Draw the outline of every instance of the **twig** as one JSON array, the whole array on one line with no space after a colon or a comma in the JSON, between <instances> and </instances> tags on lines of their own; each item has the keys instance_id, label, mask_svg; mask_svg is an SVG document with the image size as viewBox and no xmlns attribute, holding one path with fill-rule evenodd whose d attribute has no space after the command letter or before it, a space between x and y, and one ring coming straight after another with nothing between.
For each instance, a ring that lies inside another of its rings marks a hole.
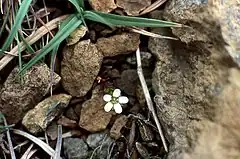
<instances>
[{"instance_id":1,"label":"twig","mask_svg":"<svg viewBox=\"0 0 240 159\"><path fill-rule=\"evenodd\" d=\"M34 33L25 39L28 44L30 45L34 43L40 39L41 37L47 33L48 33L48 30L44 27L46 26L42 26ZM59 22L63 21L64 20L68 17L68 15L64 15L64 16L59 17L55 19L54 19L48 23L46 25L49 30L52 30L58 27ZM0 61L0 70L1 70L15 57L10 55L9 55L5 55ZM16 55L18 54L18 46L15 46L10 52L11 54ZM22 42L18 45L20 45L20 51L22 51L26 49L26 45Z\"/></svg>"},{"instance_id":2,"label":"twig","mask_svg":"<svg viewBox=\"0 0 240 159\"><path fill-rule=\"evenodd\" d=\"M31 144L28 148L24 153L20 159L27 159L27 157L29 154L34 144Z\"/></svg>"},{"instance_id":3,"label":"twig","mask_svg":"<svg viewBox=\"0 0 240 159\"><path fill-rule=\"evenodd\" d=\"M62 126L60 125L58 125L58 135L57 142L55 150L55 153L53 159L59 159L60 157L61 150L62 144Z\"/></svg>"},{"instance_id":4,"label":"twig","mask_svg":"<svg viewBox=\"0 0 240 159\"><path fill-rule=\"evenodd\" d=\"M159 7L168 0L158 0L156 1L144 10L138 15L143 15L148 13L154 10Z\"/></svg>"},{"instance_id":5,"label":"twig","mask_svg":"<svg viewBox=\"0 0 240 159\"><path fill-rule=\"evenodd\" d=\"M145 79L143 75L143 73L141 65L141 59L139 47L136 52L137 66L137 72L142 86L145 97L148 107L148 108L152 114L155 122L156 124L161 138L165 151L168 152L167 144L166 143L161 127L160 123L153 106L153 103L150 96Z\"/></svg>"},{"instance_id":6,"label":"twig","mask_svg":"<svg viewBox=\"0 0 240 159\"><path fill-rule=\"evenodd\" d=\"M15 129L11 129L13 130L13 133L23 136L27 138L32 141L40 147L48 154L52 157L54 157L55 152L54 149L53 149L48 145L44 142L30 134L27 133L20 130Z\"/></svg>"},{"instance_id":7,"label":"twig","mask_svg":"<svg viewBox=\"0 0 240 159\"><path fill-rule=\"evenodd\" d=\"M6 131L8 143L9 149L11 155L11 159L16 159L16 157L12 143L10 133L9 128L7 128L7 131ZM6 118L3 116L4 125L7 127L8 126L7 123Z\"/></svg>"}]
</instances>

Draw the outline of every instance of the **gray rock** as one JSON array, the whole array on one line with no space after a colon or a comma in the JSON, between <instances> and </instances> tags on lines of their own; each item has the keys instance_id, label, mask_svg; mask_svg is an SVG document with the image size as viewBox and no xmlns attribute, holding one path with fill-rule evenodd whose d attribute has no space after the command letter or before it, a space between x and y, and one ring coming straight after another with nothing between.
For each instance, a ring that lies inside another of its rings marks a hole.
<instances>
[{"instance_id":1,"label":"gray rock","mask_svg":"<svg viewBox=\"0 0 240 159\"><path fill-rule=\"evenodd\" d=\"M110 136L115 139L116 139L116 140L120 138L122 134L121 133L122 128L125 126L128 120L127 116L123 115L120 116L120 117L116 119L110 131Z\"/></svg>"},{"instance_id":2,"label":"gray rock","mask_svg":"<svg viewBox=\"0 0 240 159\"><path fill-rule=\"evenodd\" d=\"M8 77L4 84L2 89L0 93L0 111L3 112L9 123L16 123L20 121L28 110L32 109L48 92L50 87L49 86L50 73L51 71L47 66L46 64L39 64L35 65L24 74L23 79L23 83L21 84L20 80L18 77L18 68L15 68ZM61 78L56 74L54 72L53 79L53 87L55 87L59 82Z\"/></svg>"},{"instance_id":3,"label":"gray rock","mask_svg":"<svg viewBox=\"0 0 240 159\"><path fill-rule=\"evenodd\" d=\"M135 69L130 69L128 70L124 70L121 74L121 78L116 80L117 82L117 86L124 92L129 95L135 96L136 92L136 87L138 80L139 82L137 72Z\"/></svg>"},{"instance_id":4,"label":"gray rock","mask_svg":"<svg viewBox=\"0 0 240 159\"><path fill-rule=\"evenodd\" d=\"M38 104L36 105L34 109L28 111L24 117L22 121L22 124L32 133L36 134L45 130L50 123L58 116L59 116L68 105L71 98L71 96L66 94L57 94L59 95L54 95L48 98L47 98Z\"/></svg>"},{"instance_id":5,"label":"gray rock","mask_svg":"<svg viewBox=\"0 0 240 159\"><path fill-rule=\"evenodd\" d=\"M86 93L90 90L95 79L100 69L102 60L103 58L102 54L98 50L96 46L89 41L91 40L84 40L86 41L81 41L78 43L74 45L65 48L63 52L63 60L61 65L61 69L62 83L63 87L67 92L73 96L81 97L82 96L86 95Z\"/></svg>"},{"instance_id":6,"label":"gray rock","mask_svg":"<svg viewBox=\"0 0 240 159\"><path fill-rule=\"evenodd\" d=\"M65 156L69 159L84 159L88 158L88 147L86 143L81 139L77 138L65 138L63 143L63 147Z\"/></svg>"},{"instance_id":7,"label":"gray rock","mask_svg":"<svg viewBox=\"0 0 240 159\"><path fill-rule=\"evenodd\" d=\"M137 50L137 47L138 49L140 43L140 39L139 34L133 33L123 33L119 35L115 35L108 38L100 38L98 39L96 44L99 50L101 50L104 56L115 56L121 54L127 54Z\"/></svg>"},{"instance_id":8,"label":"gray rock","mask_svg":"<svg viewBox=\"0 0 240 159\"><path fill-rule=\"evenodd\" d=\"M179 37L182 42L178 41L171 41L160 39L150 38L149 43L149 48L153 54L157 56L157 61L153 75L153 87L156 94L155 101L157 108L158 116L165 130L167 138L170 144L170 151L168 155L168 159L185 158L190 158L194 159L203 158L222 158L238 158L240 147L235 144L240 141L232 138L239 138L231 131L240 132L240 124L234 124L232 117L235 108L239 92L236 80L240 72L235 69L234 74L230 68L233 67L233 63L226 55L226 51L223 47L224 40L221 37L221 31L217 23L205 9L206 5L204 1L192 0L171 0L166 7L164 17L169 20L172 20L186 24L190 24L191 28L172 28L173 34ZM158 28L153 31L165 35L170 35L167 29ZM233 137L228 140L225 139L224 135ZM226 96L231 93L231 97Z\"/></svg>"},{"instance_id":9,"label":"gray rock","mask_svg":"<svg viewBox=\"0 0 240 159\"><path fill-rule=\"evenodd\" d=\"M116 113L112 111L110 112L105 112L104 107L104 106L106 103L107 102L103 101L103 92L97 92L100 90L93 90L93 93L92 98L86 101L82 104L81 114L80 115L79 126L91 132L95 132L104 130L107 126L109 124L111 117Z\"/></svg>"},{"instance_id":10,"label":"gray rock","mask_svg":"<svg viewBox=\"0 0 240 159\"><path fill-rule=\"evenodd\" d=\"M95 150L92 155L94 159L106 159L108 155L108 153L110 149L111 144L113 143L113 139L110 138L108 134L109 133L103 132L99 132L101 133L90 134L87 139L86 141L89 146L90 147Z\"/></svg>"}]
</instances>

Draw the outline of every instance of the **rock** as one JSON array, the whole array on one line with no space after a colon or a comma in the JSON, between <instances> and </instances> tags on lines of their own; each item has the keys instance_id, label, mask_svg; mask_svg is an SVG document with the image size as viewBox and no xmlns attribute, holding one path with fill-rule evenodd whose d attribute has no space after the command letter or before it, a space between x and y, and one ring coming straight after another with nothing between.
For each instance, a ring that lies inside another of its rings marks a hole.
<instances>
[{"instance_id":1,"label":"rock","mask_svg":"<svg viewBox=\"0 0 240 159\"><path fill-rule=\"evenodd\" d=\"M138 120L137 125L138 123L138 127L142 140L148 142L153 140L154 139L154 135L150 127L145 123L141 120Z\"/></svg>"},{"instance_id":2,"label":"rock","mask_svg":"<svg viewBox=\"0 0 240 159\"><path fill-rule=\"evenodd\" d=\"M152 54L148 52L142 52L141 50L140 54L141 58L142 68L149 67L151 67L153 63L153 59L154 61ZM135 52L134 54L130 55L132 56L127 57L127 60L126 60L129 64L133 65L137 65L136 56Z\"/></svg>"},{"instance_id":3,"label":"rock","mask_svg":"<svg viewBox=\"0 0 240 159\"><path fill-rule=\"evenodd\" d=\"M65 138L63 144L63 148L65 156L69 159L84 159L88 158L88 147L86 143L81 139L77 138Z\"/></svg>"},{"instance_id":4,"label":"rock","mask_svg":"<svg viewBox=\"0 0 240 159\"><path fill-rule=\"evenodd\" d=\"M81 26L74 30L69 36L66 40L67 41L67 45L71 45L76 44L83 36L84 38L84 36L86 33L88 29L84 26L82 24Z\"/></svg>"},{"instance_id":5,"label":"rock","mask_svg":"<svg viewBox=\"0 0 240 159\"><path fill-rule=\"evenodd\" d=\"M28 110L32 109L48 92L49 90L49 82L51 71L47 66L46 64L39 64L35 65L26 72L23 77L23 83L21 84L20 80L18 77L18 68L15 68L10 74L4 84L2 89L0 93L0 110L5 116L6 117L9 124L16 123L20 121ZM53 87L54 87L59 83L60 79L58 75L54 73L53 78Z\"/></svg>"},{"instance_id":6,"label":"rock","mask_svg":"<svg viewBox=\"0 0 240 159\"><path fill-rule=\"evenodd\" d=\"M219 28L212 20L210 15L205 13L203 1L192 1L188 0L182 1L169 1L167 7L170 11L164 15L173 14L170 18L180 19L184 22L188 22L195 28L191 28L192 32L188 30L176 32L176 28L172 29L173 33L180 38L182 42L178 41L170 41L162 39L150 38L149 43L149 49L157 57L157 61L153 75L153 88L156 94L155 101L159 118L166 134L165 135L170 144L169 150L168 159L185 158L190 158L194 159L203 158L211 159L218 158L237 158L240 147L235 144L240 141L231 139L226 140L226 136L230 136L236 139L236 134L239 130L240 126L234 123L230 110L236 111L236 103L239 103L238 97L239 91L236 85L231 79L237 79L239 72L235 69L234 77L230 69L236 66L226 54L226 50L222 47L224 42L221 37L221 32ZM162 34L167 34L168 30L160 28L153 31ZM205 15L205 20L209 20L208 24L203 20ZM234 85L235 89L228 88ZM225 94L231 94L231 98ZM211 42L212 41L211 47L208 47ZM224 124L220 122L224 120ZM234 157L230 156L234 154Z\"/></svg>"},{"instance_id":7,"label":"rock","mask_svg":"<svg viewBox=\"0 0 240 159\"><path fill-rule=\"evenodd\" d=\"M146 8L151 5L151 0L137 0L133 1L125 0L116 0L116 3L118 7L123 8L125 12L129 15L131 15L135 16L139 15L140 12Z\"/></svg>"},{"instance_id":8,"label":"rock","mask_svg":"<svg viewBox=\"0 0 240 159\"><path fill-rule=\"evenodd\" d=\"M123 115L121 116L115 120L115 121L110 131L110 136L115 139L116 139L116 140L120 138L122 134L121 135L121 130L126 124L128 120L127 116Z\"/></svg>"},{"instance_id":9,"label":"rock","mask_svg":"<svg viewBox=\"0 0 240 159\"><path fill-rule=\"evenodd\" d=\"M94 10L103 12L108 13L112 11L117 8L116 4L115 4L114 0L89 0L90 5L91 5Z\"/></svg>"},{"instance_id":10,"label":"rock","mask_svg":"<svg viewBox=\"0 0 240 159\"><path fill-rule=\"evenodd\" d=\"M131 51L136 51L139 46L140 43L139 34L133 33L123 33L120 35L115 35L108 38L100 38L98 39L96 44L99 50L101 50L104 56L115 56L121 54L125 54L133 52Z\"/></svg>"},{"instance_id":11,"label":"rock","mask_svg":"<svg viewBox=\"0 0 240 159\"><path fill-rule=\"evenodd\" d=\"M150 158L150 155L148 151L141 143L137 142L136 143L136 148L139 153L141 156L141 157L145 159Z\"/></svg>"},{"instance_id":12,"label":"rock","mask_svg":"<svg viewBox=\"0 0 240 159\"><path fill-rule=\"evenodd\" d=\"M57 94L59 95L54 95L52 96L47 98L38 104L36 105L34 109L28 111L24 117L22 121L22 124L32 133L36 134L45 130L50 123L58 116L59 116L68 105L69 102L71 98L71 96L66 94Z\"/></svg>"},{"instance_id":13,"label":"rock","mask_svg":"<svg viewBox=\"0 0 240 159\"><path fill-rule=\"evenodd\" d=\"M139 81L138 78L137 71L134 69L130 69L128 70L124 70L121 74L121 78L116 80L117 82L117 86L125 93L132 96L135 96L136 92L136 90L137 82Z\"/></svg>"},{"instance_id":14,"label":"rock","mask_svg":"<svg viewBox=\"0 0 240 159\"><path fill-rule=\"evenodd\" d=\"M106 132L99 132L101 133L90 134L87 139L86 141L89 147L91 147L94 151L96 148L96 151L92 154L94 159L103 159L107 158L109 150L110 147L113 142L114 142L113 139L110 138Z\"/></svg>"},{"instance_id":15,"label":"rock","mask_svg":"<svg viewBox=\"0 0 240 159\"><path fill-rule=\"evenodd\" d=\"M80 97L86 95L86 93L90 90L95 79L100 69L102 60L103 58L102 54L98 50L96 46L89 41L91 40L84 40L86 41L81 41L78 43L74 45L67 47L63 50L63 60L61 65L61 69L62 83L63 87L67 92L73 96Z\"/></svg>"},{"instance_id":16,"label":"rock","mask_svg":"<svg viewBox=\"0 0 240 159\"><path fill-rule=\"evenodd\" d=\"M108 125L113 114L115 114L113 111L109 112L105 112L104 107L104 106L106 103L107 102L103 101L103 92L99 92L95 90L94 89L92 98L86 101L82 104L81 114L80 115L79 126L84 129L88 130L86 131L95 132L100 131L106 129L107 125Z\"/></svg>"},{"instance_id":17,"label":"rock","mask_svg":"<svg viewBox=\"0 0 240 159\"><path fill-rule=\"evenodd\" d=\"M68 117L62 116L61 117L57 122L57 124L61 125L65 127L72 128L76 128L78 125L76 121L66 118Z\"/></svg>"}]
</instances>

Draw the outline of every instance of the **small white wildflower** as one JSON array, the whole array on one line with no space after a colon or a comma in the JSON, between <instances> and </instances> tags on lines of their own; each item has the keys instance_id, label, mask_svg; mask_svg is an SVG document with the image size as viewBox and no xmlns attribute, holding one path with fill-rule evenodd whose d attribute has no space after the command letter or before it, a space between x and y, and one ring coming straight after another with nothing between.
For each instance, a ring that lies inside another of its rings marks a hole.
<instances>
[{"instance_id":1,"label":"small white wildflower","mask_svg":"<svg viewBox=\"0 0 240 159\"><path fill-rule=\"evenodd\" d=\"M108 112L113 108L114 109L116 113L120 114L122 112L122 108L121 104L125 104L128 103L129 99L125 96L120 96L121 94L121 90L119 89L115 89L112 94L113 95L107 94L106 93L103 97L103 100L107 102L104 107L104 109L107 113Z\"/></svg>"}]
</instances>

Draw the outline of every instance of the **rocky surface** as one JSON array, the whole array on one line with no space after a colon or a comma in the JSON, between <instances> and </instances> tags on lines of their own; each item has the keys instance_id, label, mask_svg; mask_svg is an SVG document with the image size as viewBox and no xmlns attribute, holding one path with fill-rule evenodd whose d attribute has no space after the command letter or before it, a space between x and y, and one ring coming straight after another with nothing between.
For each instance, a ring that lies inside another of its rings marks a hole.
<instances>
[{"instance_id":1,"label":"rocky surface","mask_svg":"<svg viewBox=\"0 0 240 159\"><path fill-rule=\"evenodd\" d=\"M107 102L103 101L103 92L98 92L98 90L94 90L92 97L92 98L86 101L82 104L81 114L80 115L79 126L82 128L88 130L86 131L95 132L100 131L106 129L106 128L110 121L113 114L115 114L113 111L109 112L105 112L104 107L104 106L106 103Z\"/></svg>"},{"instance_id":2,"label":"rocky surface","mask_svg":"<svg viewBox=\"0 0 240 159\"><path fill-rule=\"evenodd\" d=\"M94 150L91 154L92 157L96 159L103 159L108 158L109 154L110 156L109 152L111 144L115 141L114 140L110 138L107 132L98 132L100 133L96 133L89 135L86 141L89 147L93 149Z\"/></svg>"},{"instance_id":3,"label":"rocky surface","mask_svg":"<svg viewBox=\"0 0 240 159\"><path fill-rule=\"evenodd\" d=\"M89 153L88 152L88 146L84 141L83 139L75 138L66 138L65 140L64 138L63 147L65 156L69 159L84 159L88 158Z\"/></svg>"},{"instance_id":4,"label":"rocky surface","mask_svg":"<svg viewBox=\"0 0 240 159\"><path fill-rule=\"evenodd\" d=\"M100 38L98 39L96 44L98 49L102 52L104 56L115 56L121 54L126 54L130 53L134 51L138 48L140 43L139 34L133 33L123 33L119 35L115 35L107 38Z\"/></svg>"},{"instance_id":5,"label":"rocky surface","mask_svg":"<svg viewBox=\"0 0 240 159\"><path fill-rule=\"evenodd\" d=\"M4 114L7 119L8 123L16 123L20 121L22 119L26 112L33 108L49 91L50 86L49 88L50 70L46 64L39 64L35 65L25 73L22 79L22 84L18 75L18 68L15 68L8 77L6 81L5 81L2 89L0 93L0 111ZM55 87L59 82L61 78L56 74L54 72L53 79L53 87Z\"/></svg>"},{"instance_id":6,"label":"rocky surface","mask_svg":"<svg viewBox=\"0 0 240 159\"><path fill-rule=\"evenodd\" d=\"M108 13L112 11L117 8L116 4L115 4L114 0L89 0L90 5L92 6L94 10L100 11L103 12Z\"/></svg>"},{"instance_id":7,"label":"rocky surface","mask_svg":"<svg viewBox=\"0 0 240 159\"><path fill-rule=\"evenodd\" d=\"M237 112L236 105L239 105L238 94L240 93L238 86L239 71L231 68L235 66L223 46L224 42L221 32L220 28L221 26L208 9L210 4L206 4L206 1L190 0L179 1L179 0L173 1L168 2L163 15L167 19L191 26L187 28L172 28L172 33L182 41L172 41L150 38L149 45L150 50L157 58L156 68L153 74L153 87L156 94L155 101L157 105L159 117L166 132L166 136L170 144L170 152L167 159L186 158L205 158L209 159L216 158L239 158L239 141L232 138L240 138L236 134L239 130L240 126L233 119ZM172 36L169 29L154 29L155 32L165 35ZM161 12L155 13L152 16L158 15L161 19ZM226 135L231 137L226 140Z\"/></svg>"},{"instance_id":8,"label":"rocky surface","mask_svg":"<svg viewBox=\"0 0 240 159\"><path fill-rule=\"evenodd\" d=\"M116 3L118 7L123 8L125 12L129 15L135 16L139 15L139 13L147 7L151 5L151 0L137 0L133 1L125 0L116 0Z\"/></svg>"},{"instance_id":9,"label":"rocky surface","mask_svg":"<svg viewBox=\"0 0 240 159\"><path fill-rule=\"evenodd\" d=\"M91 43L90 40L84 40L86 41L81 41L78 43L74 45L67 47L63 50L63 60L61 66L61 71L62 83L63 87L67 92L73 96L80 97L86 95L86 93L90 90L95 79L100 69L103 57L101 53L94 44Z\"/></svg>"},{"instance_id":10,"label":"rocky surface","mask_svg":"<svg viewBox=\"0 0 240 159\"><path fill-rule=\"evenodd\" d=\"M28 111L24 117L22 121L22 124L32 133L36 134L45 130L46 130L47 126L58 116L59 116L68 105L69 102L71 98L71 96L66 94L57 94L59 95L54 95L48 98L47 98L35 106L34 109Z\"/></svg>"}]
</instances>

